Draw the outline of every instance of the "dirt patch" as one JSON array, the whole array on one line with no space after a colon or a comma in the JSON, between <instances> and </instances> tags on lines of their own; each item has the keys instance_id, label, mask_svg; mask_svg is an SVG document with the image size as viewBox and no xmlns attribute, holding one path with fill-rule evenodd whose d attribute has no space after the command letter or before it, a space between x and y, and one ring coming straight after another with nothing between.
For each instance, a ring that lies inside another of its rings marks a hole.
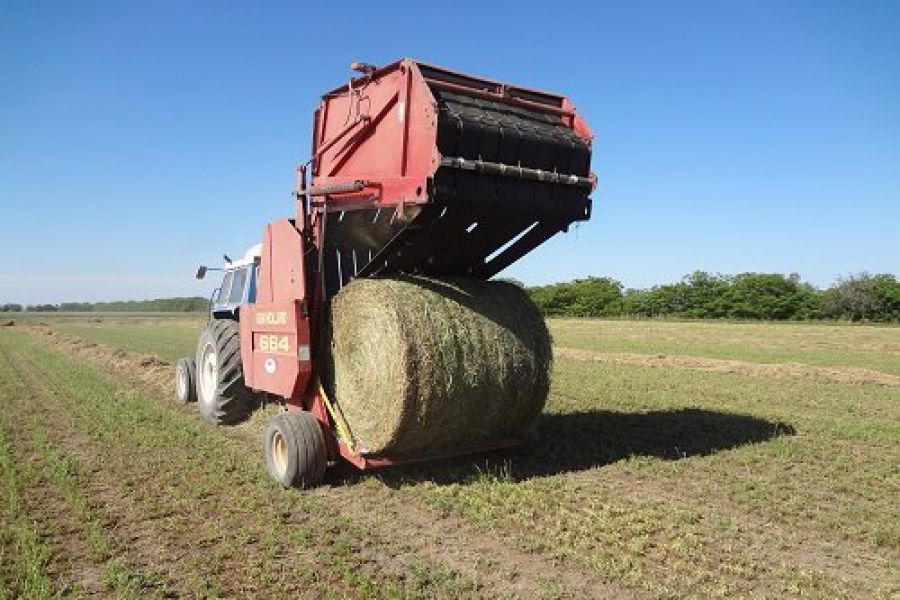
<instances>
[{"instance_id":1,"label":"dirt patch","mask_svg":"<svg viewBox=\"0 0 900 600\"><path fill-rule=\"evenodd\" d=\"M29 400L37 406L48 436L57 448L77 463L84 476L84 488L94 508L101 511L105 528L112 544L115 555L132 567L139 569L148 580L166 581L166 589L187 588L185 582L190 581L191 575L179 573L183 568L178 557L166 552L166 544L154 527L152 521L145 518L146 508L136 503L122 491L106 467L107 459L93 445L87 436L73 428L70 422L51 401L38 373L26 361L10 361L16 371L33 393ZM87 592L102 586L102 565L91 564L88 550L79 548L85 544L77 535L77 528L71 526L61 542L69 555L78 560L71 571L80 578L72 580ZM45 507L64 506L63 502L48 502L42 490L40 504ZM20 420L27 419L27 415L20 415Z\"/></svg>"},{"instance_id":2,"label":"dirt patch","mask_svg":"<svg viewBox=\"0 0 900 600\"><path fill-rule=\"evenodd\" d=\"M498 535L480 532L457 516L422 506L407 494L393 490L373 477L352 485L314 490L313 493L332 499L344 513L355 521L380 530L393 539L404 540L415 553L438 563L442 563L480 583L480 595L529 598L537 596L540 591L557 590L562 597L577 597L601 599L627 599L644 598L646 594L626 589L601 580L584 570L573 568L551 558L527 552L510 545Z\"/></svg>"},{"instance_id":3,"label":"dirt patch","mask_svg":"<svg viewBox=\"0 0 900 600\"><path fill-rule=\"evenodd\" d=\"M15 427L11 428L12 440L20 465L26 465L38 474L36 478L23 478L18 482L24 486L21 492L27 513L38 525L45 543L52 553L47 573L53 581L58 583L61 592L91 595L102 594L105 588L103 581L103 566L92 553L85 540L81 525L58 488L49 476L47 464L33 447L33 442L28 434L29 428L16 414L12 423Z\"/></svg>"},{"instance_id":4,"label":"dirt patch","mask_svg":"<svg viewBox=\"0 0 900 600\"><path fill-rule=\"evenodd\" d=\"M601 352L565 347L554 347L554 354L557 358L581 361L590 361L608 364L664 368L678 368L717 373L730 373L765 378L792 380L810 380L833 383L864 384L873 384L891 387L900 387L900 377L861 367L829 367L809 365L800 363L758 363L736 360L707 358L681 355L653 355L619 352Z\"/></svg>"},{"instance_id":5,"label":"dirt patch","mask_svg":"<svg viewBox=\"0 0 900 600\"><path fill-rule=\"evenodd\" d=\"M46 423L46 431L53 444L81 464L86 477L85 490L98 513L103 517L105 528L113 543L113 556L122 559L145 580L164 587L167 594L182 597L205 595L209 590L227 597L264 597L258 578L263 576L266 562L264 540L272 538L265 530L275 521L261 514L252 517L233 501L247 493L239 482L233 481L226 494L200 493L185 487L184 475L159 474L153 486L146 487L136 480L133 471L147 470L152 462L167 464L172 459L163 453L146 456L147 463L139 465L120 448L110 447L77 426L60 404L53 384L47 382L37 365L24 358L11 363L33 392L31 400ZM284 580L270 581L270 589L298 593L310 583L296 571L312 572L316 558L310 548L290 546L269 562L268 577L274 572L283 574ZM353 595L326 572L322 577L345 597ZM232 505L223 513L223 501Z\"/></svg>"},{"instance_id":6,"label":"dirt patch","mask_svg":"<svg viewBox=\"0 0 900 600\"><path fill-rule=\"evenodd\" d=\"M145 368L150 367L169 367L171 366L169 362L159 358L155 356L145 356L139 360L140 366Z\"/></svg>"}]
</instances>

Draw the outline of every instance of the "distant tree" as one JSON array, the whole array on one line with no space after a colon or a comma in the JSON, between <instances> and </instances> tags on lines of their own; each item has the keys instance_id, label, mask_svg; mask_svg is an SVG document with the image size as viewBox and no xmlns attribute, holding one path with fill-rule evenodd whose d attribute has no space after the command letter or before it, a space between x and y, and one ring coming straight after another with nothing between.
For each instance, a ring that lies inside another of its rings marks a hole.
<instances>
[{"instance_id":1,"label":"distant tree","mask_svg":"<svg viewBox=\"0 0 900 600\"><path fill-rule=\"evenodd\" d=\"M702 271L696 271L682 279L681 290L684 303L678 312L684 316L696 318L720 318L726 316L727 310L723 303L723 299L732 282L727 276L715 275Z\"/></svg>"},{"instance_id":2,"label":"distant tree","mask_svg":"<svg viewBox=\"0 0 900 600\"><path fill-rule=\"evenodd\" d=\"M202 312L207 310L208 303L207 299L200 297L176 297L150 300L132 301L117 301L92 303L78 302L64 302L58 305L47 304L29 305L26 310L36 312L49 312L53 311L74 312ZM18 306L21 311L21 305L0 305L0 312L8 306L14 307Z\"/></svg>"},{"instance_id":3,"label":"distant tree","mask_svg":"<svg viewBox=\"0 0 900 600\"><path fill-rule=\"evenodd\" d=\"M574 305L576 299L574 291L569 283L561 283L551 285L536 287L529 290L532 299L538 307L545 315L552 316L559 316L570 315L570 307Z\"/></svg>"},{"instance_id":4,"label":"distant tree","mask_svg":"<svg viewBox=\"0 0 900 600\"><path fill-rule=\"evenodd\" d=\"M538 287L529 290L532 299L544 314L552 316L574 316L587 317L614 316L622 314L622 286L620 282L609 278L591 277L570 282Z\"/></svg>"},{"instance_id":5,"label":"distant tree","mask_svg":"<svg viewBox=\"0 0 900 600\"><path fill-rule=\"evenodd\" d=\"M777 320L800 318L808 314L810 308L816 301L810 287L801 284L798 276L787 276L780 274L745 273L736 276L721 298L727 316L733 318Z\"/></svg>"},{"instance_id":6,"label":"distant tree","mask_svg":"<svg viewBox=\"0 0 900 600\"><path fill-rule=\"evenodd\" d=\"M628 289L623 292L621 283L612 279L594 277L528 289L532 297L544 314L572 316L610 316L623 315L648 317L671 316L694 318L730 318L775 320L820 318L848 311L843 305L853 303L832 291L824 293L802 281L799 275L748 273L732 276L695 271L676 283L656 286L649 289ZM897 314L900 310L900 286L892 276L877 276L866 282L866 295L879 314ZM859 296L861 283L855 282L856 287L849 286L845 296ZM831 314L826 309L826 297L830 300ZM877 312L873 307L866 314Z\"/></svg>"},{"instance_id":7,"label":"distant tree","mask_svg":"<svg viewBox=\"0 0 900 600\"><path fill-rule=\"evenodd\" d=\"M591 277L586 279L575 280L572 285L575 293L575 302L570 309L571 313L577 316L595 317L602 316L619 316L622 311L622 284L610 278L602 277Z\"/></svg>"},{"instance_id":8,"label":"distant tree","mask_svg":"<svg viewBox=\"0 0 900 600\"><path fill-rule=\"evenodd\" d=\"M27 305L27 311L32 312L54 312L58 310L58 308L56 305L48 304L40 304L36 305Z\"/></svg>"},{"instance_id":9,"label":"distant tree","mask_svg":"<svg viewBox=\"0 0 900 600\"><path fill-rule=\"evenodd\" d=\"M864 272L855 275L839 278L835 285L822 294L822 311L825 316L838 319L878 321L900 321L900 285L895 276L888 274L872 275Z\"/></svg>"},{"instance_id":10,"label":"distant tree","mask_svg":"<svg viewBox=\"0 0 900 600\"><path fill-rule=\"evenodd\" d=\"M647 291L646 305L650 311L647 316L668 316L681 314L690 307L688 293L686 285L682 282L677 284L671 284L656 286Z\"/></svg>"},{"instance_id":11,"label":"distant tree","mask_svg":"<svg viewBox=\"0 0 900 600\"><path fill-rule=\"evenodd\" d=\"M13 303L9 303L0 305L0 312L23 312L23 307L21 304Z\"/></svg>"},{"instance_id":12,"label":"distant tree","mask_svg":"<svg viewBox=\"0 0 900 600\"><path fill-rule=\"evenodd\" d=\"M623 302L623 313L644 316L681 316L695 318L717 318L725 315L725 310L722 304L722 296L731 284L729 278L721 275L715 275L702 271L696 271L684 277L679 283L656 286L648 290L627 290Z\"/></svg>"},{"instance_id":13,"label":"distant tree","mask_svg":"<svg viewBox=\"0 0 900 600\"><path fill-rule=\"evenodd\" d=\"M59 310L63 312L88 312L93 310L92 304L88 303L64 302L59 305Z\"/></svg>"},{"instance_id":14,"label":"distant tree","mask_svg":"<svg viewBox=\"0 0 900 600\"><path fill-rule=\"evenodd\" d=\"M207 310L207 299L200 297L176 297L150 300L134 301L117 301L92 303L92 310L99 312L198 312Z\"/></svg>"},{"instance_id":15,"label":"distant tree","mask_svg":"<svg viewBox=\"0 0 900 600\"><path fill-rule=\"evenodd\" d=\"M622 309L621 311L623 315L629 315L647 317L658 316L659 312L655 311L651 301L649 290L633 289L628 289L624 291L621 304Z\"/></svg>"}]
</instances>

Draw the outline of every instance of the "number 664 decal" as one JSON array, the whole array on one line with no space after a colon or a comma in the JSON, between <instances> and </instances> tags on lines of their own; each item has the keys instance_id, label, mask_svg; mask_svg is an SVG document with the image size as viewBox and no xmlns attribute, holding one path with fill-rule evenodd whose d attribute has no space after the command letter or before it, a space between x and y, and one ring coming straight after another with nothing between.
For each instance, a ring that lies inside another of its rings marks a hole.
<instances>
[{"instance_id":1,"label":"number 664 decal","mask_svg":"<svg viewBox=\"0 0 900 600\"><path fill-rule=\"evenodd\" d=\"M290 354L290 349L289 340L287 336L274 334L261 334L258 338L258 348L261 352L278 353Z\"/></svg>"}]
</instances>

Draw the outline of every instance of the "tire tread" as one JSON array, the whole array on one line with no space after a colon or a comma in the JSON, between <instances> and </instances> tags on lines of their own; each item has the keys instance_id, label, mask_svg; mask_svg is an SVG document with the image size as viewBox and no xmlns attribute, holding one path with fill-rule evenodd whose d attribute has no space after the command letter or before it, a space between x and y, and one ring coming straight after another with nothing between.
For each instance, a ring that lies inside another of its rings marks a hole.
<instances>
[{"instance_id":1,"label":"tire tread","mask_svg":"<svg viewBox=\"0 0 900 600\"><path fill-rule=\"evenodd\" d=\"M308 411L298 413L283 413L276 416L269 425L266 436L266 464L271 476L282 484L302 488L313 487L323 480L327 466L327 453L323 431L317 420ZM293 461L289 460L289 471L286 475L288 481L281 480L272 470L274 462L270 454L271 450L270 439L275 429L279 430L288 442L289 451L293 453Z\"/></svg>"},{"instance_id":2,"label":"tire tread","mask_svg":"<svg viewBox=\"0 0 900 600\"><path fill-rule=\"evenodd\" d=\"M214 319L206 327L213 344L215 345L217 358L219 364L218 375L212 410L201 408L204 418L216 424L231 425L244 421L252 411L254 403L252 391L247 388L244 383L243 369L240 351L240 327L238 322L228 319ZM201 333L201 344L198 348L198 361L203 338Z\"/></svg>"}]
</instances>

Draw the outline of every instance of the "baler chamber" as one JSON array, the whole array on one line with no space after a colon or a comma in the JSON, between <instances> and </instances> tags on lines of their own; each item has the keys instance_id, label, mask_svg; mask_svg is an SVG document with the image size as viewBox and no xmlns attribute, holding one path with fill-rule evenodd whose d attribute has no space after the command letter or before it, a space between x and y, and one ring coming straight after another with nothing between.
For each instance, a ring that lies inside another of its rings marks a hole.
<instances>
[{"instance_id":1,"label":"baler chamber","mask_svg":"<svg viewBox=\"0 0 900 600\"><path fill-rule=\"evenodd\" d=\"M488 279L573 222L589 219L595 179L590 170L592 134L566 97L473 77L405 58L382 68L368 68L365 74L326 94L315 116L311 180L306 192L309 203L326 214L323 254L327 297L332 296L355 277L399 273L445 276L449 275Z\"/></svg>"}]
</instances>

